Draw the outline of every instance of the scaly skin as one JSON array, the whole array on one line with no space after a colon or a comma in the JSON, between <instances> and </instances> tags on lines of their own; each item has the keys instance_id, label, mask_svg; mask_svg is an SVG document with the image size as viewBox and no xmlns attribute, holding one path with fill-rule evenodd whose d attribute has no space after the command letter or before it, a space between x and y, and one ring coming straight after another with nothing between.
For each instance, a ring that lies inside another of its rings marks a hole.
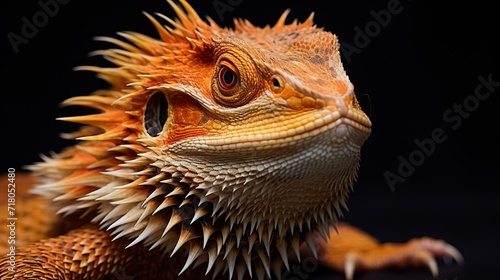
<instances>
[{"instance_id":1,"label":"scaly skin","mask_svg":"<svg viewBox=\"0 0 500 280\"><path fill-rule=\"evenodd\" d=\"M33 244L20 247L17 253L15 272L9 270L8 257L2 260L0 276L46 279L103 279L126 273L142 279L168 279L180 276L190 279L226 274L230 277L279 278L289 266L289 257L325 252L321 262L352 277L354 269L372 269L428 265L435 271L434 256L461 256L454 248L441 241L416 240L417 246L398 245L398 249L389 248L348 226L340 226L340 237L332 230L355 180L362 145L369 135L371 122L358 105L353 87L342 67L336 36L313 25L312 16L302 23L285 24L287 12L271 27L258 28L245 21L236 20L234 29L221 28L211 21L204 22L186 2L181 1L182 7L168 1L180 20L166 19L173 27L164 27L153 16L147 15L158 30L159 40L134 32L120 33L129 43L110 38L99 38L114 44L119 48L94 52L116 64L117 68L79 67L98 73L111 87L90 95L71 98L63 103L98 109L98 114L61 118L66 121L85 124L80 130L66 136L82 140L78 144L31 166L32 173L39 181L31 192L38 196L28 199L34 203L42 200L64 218L57 223L44 222L39 233L19 241ZM20 174L21 180L32 180Z\"/></svg>"}]
</instances>

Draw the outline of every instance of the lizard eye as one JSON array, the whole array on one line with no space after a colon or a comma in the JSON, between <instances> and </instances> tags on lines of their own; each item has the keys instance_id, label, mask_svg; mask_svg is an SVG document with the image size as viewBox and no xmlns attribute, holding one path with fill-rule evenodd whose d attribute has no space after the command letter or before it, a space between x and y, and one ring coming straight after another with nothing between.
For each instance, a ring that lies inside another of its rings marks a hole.
<instances>
[{"instance_id":1,"label":"lizard eye","mask_svg":"<svg viewBox=\"0 0 500 280\"><path fill-rule=\"evenodd\" d=\"M167 120L168 116L168 102L163 92L157 92L152 94L146 106L144 113L144 126L146 130L149 135L154 137L161 133L163 129L164 125Z\"/></svg>"},{"instance_id":2,"label":"lizard eye","mask_svg":"<svg viewBox=\"0 0 500 280\"><path fill-rule=\"evenodd\" d=\"M240 83L239 77L237 76L236 72L232 70L232 69L225 65L222 65L219 70L218 77L218 81L220 86L222 90L230 90L239 85Z\"/></svg>"},{"instance_id":3,"label":"lizard eye","mask_svg":"<svg viewBox=\"0 0 500 280\"><path fill-rule=\"evenodd\" d=\"M250 59L243 59L228 52L224 52L219 58L213 73L212 82L212 94L216 103L229 107L236 107L244 105L254 98L261 84L258 73L254 65Z\"/></svg>"}]
</instances>

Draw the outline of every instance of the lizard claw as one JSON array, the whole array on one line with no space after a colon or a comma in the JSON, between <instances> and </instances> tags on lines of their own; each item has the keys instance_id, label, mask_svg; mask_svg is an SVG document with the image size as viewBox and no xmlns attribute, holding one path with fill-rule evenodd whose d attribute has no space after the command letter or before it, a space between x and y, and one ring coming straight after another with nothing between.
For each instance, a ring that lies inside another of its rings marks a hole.
<instances>
[{"instance_id":1,"label":"lizard claw","mask_svg":"<svg viewBox=\"0 0 500 280\"><path fill-rule=\"evenodd\" d=\"M380 244L380 245L365 251L351 251L346 254L343 264L344 275L346 280L353 280L356 269L360 271L370 271L383 269L398 268L427 267L430 271L433 277L437 278L439 274L439 269L436 257L448 258L455 261L460 265L464 264L464 259L461 253L453 246L441 240L437 240L429 238L419 238L403 244Z\"/></svg>"},{"instance_id":2,"label":"lizard claw","mask_svg":"<svg viewBox=\"0 0 500 280\"><path fill-rule=\"evenodd\" d=\"M446 244L443 250L445 253L445 257L448 257L452 259L450 260L455 260L459 265L463 265L464 263L464 259L462 255L459 251L458 249L457 249L453 246L449 244Z\"/></svg>"},{"instance_id":3,"label":"lizard claw","mask_svg":"<svg viewBox=\"0 0 500 280\"><path fill-rule=\"evenodd\" d=\"M435 244L443 245L442 249L438 249L434 251L423 251L423 258L433 277L437 278L439 273L438 266L437 262L433 254L440 255L445 259L449 259L448 263L454 260L460 265L464 264L464 260L462 254L453 246L449 244L445 243L440 243L443 241L431 240L429 240L437 243ZM428 250L430 248L425 248Z\"/></svg>"},{"instance_id":4,"label":"lizard claw","mask_svg":"<svg viewBox=\"0 0 500 280\"><path fill-rule=\"evenodd\" d=\"M431 257L427 259L427 266L430 270L433 277L436 279L439 273L437 262L432 256Z\"/></svg>"},{"instance_id":5,"label":"lizard claw","mask_svg":"<svg viewBox=\"0 0 500 280\"><path fill-rule=\"evenodd\" d=\"M356 263L357 257L355 253L351 252L346 256L346 259L344 265L344 269L345 279L347 280L351 280L353 279Z\"/></svg>"},{"instance_id":6,"label":"lizard claw","mask_svg":"<svg viewBox=\"0 0 500 280\"><path fill-rule=\"evenodd\" d=\"M404 243L381 243L369 235L362 231L346 224L341 224L336 232L332 228L331 238L326 240L319 238L316 239L316 244L319 249L319 261L324 266L338 271L343 272L346 280L353 280L356 272L366 272L393 269L401 269L428 268L435 279L439 274L439 269L437 258L443 258L448 264L455 260L460 266L464 263L464 259L461 253L453 246L442 240L425 237L412 239Z\"/></svg>"}]
</instances>

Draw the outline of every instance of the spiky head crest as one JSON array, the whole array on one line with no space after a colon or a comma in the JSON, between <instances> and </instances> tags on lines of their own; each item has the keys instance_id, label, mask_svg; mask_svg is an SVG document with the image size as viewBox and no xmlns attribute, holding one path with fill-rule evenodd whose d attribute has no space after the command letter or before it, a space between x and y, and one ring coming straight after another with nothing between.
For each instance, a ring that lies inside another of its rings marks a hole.
<instances>
[{"instance_id":1,"label":"spiky head crest","mask_svg":"<svg viewBox=\"0 0 500 280\"><path fill-rule=\"evenodd\" d=\"M77 69L94 71L111 85L110 89L98 90L92 95L69 98L64 104L85 106L99 110L98 114L61 118L62 120L84 124L80 130L66 136L82 140L78 144L31 167L44 181L35 191L52 200L62 215L77 212L93 216L93 221L119 238L126 237L131 239L130 247L140 242L151 247L161 247L171 256L180 250L188 252L184 270L196 262L207 262L207 273L227 270L231 278L236 269L239 277L252 272L259 278L271 277L271 270L279 276L283 264L288 268L288 251L297 251L304 240L310 245L314 233L324 234L334 222L354 181L359 158L359 149L369 133L369 122L360 110L352 94L352 86L343 70L339 55L339 46L335 36L314 26L311 15L305 22L285 24L287 12L271 27L257 28L247 21L237 19L233 29L221 28L211 20L203 21L186 1L181 1L181 7L168 0L178 17L177 21L158 14L171 25L163 26L152 15L146 14L158 31L159 39L132 32L118 33L129 42L106 37L98 38L114 44L119 48L95 51L118 66L113 68L85 66ZM350 112L339 110L343 106L331 96L347 96Z\"/></svg>"}]
</instances>

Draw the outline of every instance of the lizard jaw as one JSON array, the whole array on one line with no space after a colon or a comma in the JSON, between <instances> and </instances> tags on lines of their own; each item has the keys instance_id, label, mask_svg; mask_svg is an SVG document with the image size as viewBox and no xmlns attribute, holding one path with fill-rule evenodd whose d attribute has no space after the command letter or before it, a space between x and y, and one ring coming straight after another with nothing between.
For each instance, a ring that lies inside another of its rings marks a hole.
<instances>
[{"instance_id":1,"label":"lizard jaw","mask_svg":"<svg viewBox=\"0 0 500 280\"><path fill-rule=\"evenodd\" d=\"M226 156L230 156L231 151L238 151L238 154L248 152L252 153L260 151L273 150L295 145L302 141L316 137L329 131L334 130L341 134L332 134L332 140L340 141L341 137L346 130L342 127L350 127L359 132L354 134L357 139L350 139L355 143L361 146L371 132L371 123L369 119L359 107L353 93L342 96L330 94L326 99L318 98L316 103L322 108L309 108L301 113L287 107L287 100L277 101L279 109L285 108L281 112L286 118L277 118L272 114L252 117L245 123L234 125L234 129L226 129L222 135L216 131L212 134L179 141L170 145L168 150L174 154L185 156L196 156L201 154L210 155L214 153L227 152ZM225 111L223 115L238 115L245 111L267 111L272 112L278 109L269 106L276 98L269 94L248 107L240 110Z\"/></svg>"}]
</instances>

